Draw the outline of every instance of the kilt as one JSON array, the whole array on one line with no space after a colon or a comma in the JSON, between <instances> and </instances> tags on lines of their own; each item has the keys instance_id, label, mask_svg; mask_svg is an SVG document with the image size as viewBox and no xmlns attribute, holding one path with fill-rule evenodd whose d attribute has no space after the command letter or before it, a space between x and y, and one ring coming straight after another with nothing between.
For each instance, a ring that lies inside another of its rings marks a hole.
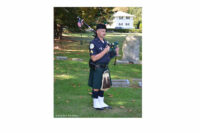
<instances>
[{"instance_id":1,"label":"kilt","mask_svg":"<svg viewBox=\"0 0 200 133\"><path fill-rule=\"evenodd\" d=\"M101 89L102 83L102 76L105 70L109 70L109 68L96 68L95 70L90 68L90 72L89 77L88 84L91 88L96 89ZM112 82L111 77L109 72L110 82L111 80L111 84L112 86Z\"/></svg>"}]
</instances>

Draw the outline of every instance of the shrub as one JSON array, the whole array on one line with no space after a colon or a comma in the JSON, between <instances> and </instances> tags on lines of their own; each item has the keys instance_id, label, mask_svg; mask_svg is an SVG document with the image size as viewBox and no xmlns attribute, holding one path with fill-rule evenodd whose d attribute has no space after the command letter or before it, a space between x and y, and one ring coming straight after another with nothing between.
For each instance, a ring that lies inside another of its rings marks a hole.
<instances>
[{"instance_id":1,"label":"shrub","mask_svg":"<svg viewBox=\"0 0 200 133\"><path fill-rule=\"evenodd\" d=\"M107 32L115 32L128 33L142 33L142 29L107 29Z\"/></svg>"}]
</instances>

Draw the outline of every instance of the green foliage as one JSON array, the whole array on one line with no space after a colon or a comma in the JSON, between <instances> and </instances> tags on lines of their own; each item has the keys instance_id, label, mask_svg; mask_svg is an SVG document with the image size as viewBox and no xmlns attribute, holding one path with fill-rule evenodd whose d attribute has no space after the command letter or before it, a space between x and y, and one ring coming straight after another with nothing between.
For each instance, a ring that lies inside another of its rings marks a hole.
<instances>
[{"instance_id":1,"label":"green foliage","mask_svg":"<svg viewBox=\"0 0 200 133\"><path fill-rule=\"evenodd\" d=\"M88 8L82 7L84 8L80 8L80 17L82 17L87 23L88 24L94 28L94 25L95 27L97 23L102 23L106 24L110 22L108 21L111 17L114 12L113 11L112 12L113 8L101 7L86 7Z\"/></svg>"},{"instance_id":2,"label":"green foliage","mask_svg":"<svg viewBox=\"0 0 200 133\"><path fill-rule=\"evenodd\" d=\"M61 25L67 29L68 31L73 32L80 32L80 30L77 25L77 16L81 17L85 22L93 28L95 28L96 24L99 23L109 23L109 21L108 21L111 17L111 15L115 12L111 11L113 10L113 8L101 7L65 7L67 8L61 7L55 7L54 10L54 23L57 25ZM84 27L80 28L82 29L89 28L84 26Z\"/></svg>"},{"instance_id":3,"label":"green foliage","mask_svg":"<svg viewBox=\"0 0 200 133\"><path fill-rule=\"evenodd\" d=\"M142 29L107 29L107 32L115 32L128 33L142 33Z\"/></svg>"},{"instance_id":4,"label":"green foliage","mask_svg":"<svg viewBox=\"0 0 200 133\"><path fill-rule=\"evenodd\" d=\"M78 16L85 20L84 21L94 29L95 29L96 24L99 23L110 24L113 17L114 16L112 16L114 12L112 7L64 7L55 7L54 10L54 33L55 37L61 36L60 39L62 36L63 31L64 29L64 33L84 32L87 27L85 26L84 26L81 28L82 30L79 29L77 25L77 16ZM142 8L140 7L130 7L126 8L122 8L126 11L125 12L135 15L134 22L134 27L136 28L131 30L127 29L111 29L111 31L119 32L123 32L128 33L126 32L133 33L137 32L141 33L142 31Z\"/></svg>"},{"instance_id":5,"label":"green foliage","mask_svg":"<svg viewBox=\"0 0 200 133\"><path fill-rule=\"evenodd\" d=\"M134 22L134 27L137 29L142 29L140 26L140 25L142 22L142 8L140 7L129 7L128 9L128 13L135 15Z\"/></svg>"},{"instance_id":6,"label":"green foliage","mask_svg":"<svg viewBox=\"0 0 200 133\"><path fill-rule=\"evenodd\" d=\"M142 28L142 24L141 22L139 27L140 27L141 30Z\"/></svg>"}]
</instances>

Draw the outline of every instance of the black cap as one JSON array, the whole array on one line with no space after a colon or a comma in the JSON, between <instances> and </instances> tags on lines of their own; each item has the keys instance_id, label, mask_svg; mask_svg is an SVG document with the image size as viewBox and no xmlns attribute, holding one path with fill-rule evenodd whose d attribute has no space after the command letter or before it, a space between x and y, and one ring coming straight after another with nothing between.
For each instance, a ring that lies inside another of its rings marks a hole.
<instances>
[{"instance_id":1,"label":"black cap","mask_svg":"<svg viewBox=\"0 0 200 133\"><path fill-rule=\"evenodd\" d=\"M96 29L96 30L101 29L106 29L106 25L104 24L97 24Z\"/></svg>"}]
</instances>

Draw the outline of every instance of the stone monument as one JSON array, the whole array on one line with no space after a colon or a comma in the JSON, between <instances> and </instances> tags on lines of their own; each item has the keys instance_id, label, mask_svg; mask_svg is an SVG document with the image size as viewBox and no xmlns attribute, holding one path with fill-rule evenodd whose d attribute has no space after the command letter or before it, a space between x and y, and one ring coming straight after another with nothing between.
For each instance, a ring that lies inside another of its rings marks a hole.
<instances>
[{"instance_id":1,"label":"stone monument","mask_svg":"<svg viewBox=\"0 0 200 133\"><path fill-rule=\"evenodd\" d=\"M139 58L140 52L141 37L140 36L128 35L125 40L122 47L123 56L121 61L127 62L128 61L130 63L137 64L141 64L141 62Z\"/></svg>"},{"instance_id":2,"label":"stone monument","mask_svg":"<svg viewBox=\"0 0 200 133\"><path fill-rule=\"evenodd\" d=\"M128 79L112 79L112 87L129 87L130 83Z\"/></svg>"},{"instance_id":3,"label":"stone monument","mask_svg":"<svg viewBox=\"0 0 200 133\"><path fill-rule=\"evenodd\" d=\"M65 56L56 56L56 60L67 60L67 57Z\"/></svg>"}]
</instances>

